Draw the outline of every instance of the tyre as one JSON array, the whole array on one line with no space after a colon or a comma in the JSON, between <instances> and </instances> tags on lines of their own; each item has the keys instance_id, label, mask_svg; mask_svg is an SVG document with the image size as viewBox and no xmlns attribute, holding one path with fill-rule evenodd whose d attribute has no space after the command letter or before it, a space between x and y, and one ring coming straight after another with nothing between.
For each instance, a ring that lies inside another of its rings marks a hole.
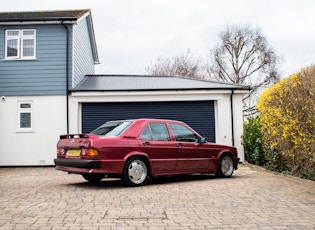
<instances>
[{"instance_id":1,"label":"tyre","mask_svg":"<svg viewBox=\"0 0 315 230\"><path fill-rule=\"evenodd\" d=\"M234 164L232 158L229 154L223 154L220 159L219 162L217 171L216 176L219 177L224 178L231 177L234 171Z\"/></svg>"},{"instance_id":2,"label":"tyre","mask_svg":"<svg viewBox=\"0 0 315 230\"><path fill-rule=\"evenodd\" d=\"M124 167L122 178L123 183L128 186L141 186L145 184L147 182L148 178L148 166L147 162L143 159L138 157L135 157L128 159Z\"/></svg>"},{"instance_id":3,"label":"tyre","mask_svg":"<svg viewBox=\"0 0 315 230\"><path fill-rule=\"evenodd\" d=\"M82 174L82 177L88 181L92 183L96 183L101 181L103 179L103 175L93 174Z\"/></svg>"}]
</instances>

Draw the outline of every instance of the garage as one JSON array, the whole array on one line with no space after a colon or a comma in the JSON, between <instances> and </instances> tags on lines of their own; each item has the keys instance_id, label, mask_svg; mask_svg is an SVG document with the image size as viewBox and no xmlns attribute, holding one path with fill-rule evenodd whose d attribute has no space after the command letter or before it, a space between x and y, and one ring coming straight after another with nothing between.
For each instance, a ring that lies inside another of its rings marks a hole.
<instances>
[{"instance_id":1,"label":"garage","mask_svg":"<svg viewBox=\"0 0 315 230\"><path fill-rule=\"evenodd\" d=\"M68 121L70 133L88 133L105 122L111 120L145 118L169 119L178 120L185 122L208 140L215 143L234 146L238 149L241 163L244 159L244 155L241 137L243 133L242 97L249 91L249 87L240 85L194 79L177 76L118 75L87 75L80 83L77 87L70 92L69 101L69 113L77 115L72 117Z\"/></svg>"},{"instance_id":2,"label":"garage","mask_svg":"<svg viewBox=\"0 0 315 230\"><path fill-rule=\"evenodd\" d=\"M82 103L82 132L86 134L107 121L121 119L149 118L168 119L180 120L188 124L200 134L205 137L208 141L215 142L216 139L215 134L215 124L214 101L210 100L211 101L174 101L152 102L131 102L109 103Z\"/></svg>"}]
</instances>

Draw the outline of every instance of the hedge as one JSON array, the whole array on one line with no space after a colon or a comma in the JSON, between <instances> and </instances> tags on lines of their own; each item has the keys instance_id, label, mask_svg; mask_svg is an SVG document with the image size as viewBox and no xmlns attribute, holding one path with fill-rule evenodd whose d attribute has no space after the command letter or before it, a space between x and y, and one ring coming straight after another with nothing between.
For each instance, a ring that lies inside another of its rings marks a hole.
<instances>
[{"instance_id":1,"label":"hedge","mask_svg":"<svg viewBox=\"0 0 315 230\"><path fill-rule=\"evenodd\" d=\"M249 163L257 165L262 166L266 164L266 159L263 148L263 138L260 130L261 128L259 117L247 117L247 119L244 123L243 127L244 129L244 133L242 137L242 143L244 147L245 158Z\"/></svg>"},{"instance_id":2,"label":"hedge","mask_svg":"<svg viewBox=\"0 0 315 230\"><path fill-rule=\"evenodd\" d=\"M285 172L310 179L315 180L315 64L287 78L280 81L263 92L257 105L259 111L259 115L265 155L267 160L267 165L270 169L278 171Z\"/></svg>"}]
</instances>

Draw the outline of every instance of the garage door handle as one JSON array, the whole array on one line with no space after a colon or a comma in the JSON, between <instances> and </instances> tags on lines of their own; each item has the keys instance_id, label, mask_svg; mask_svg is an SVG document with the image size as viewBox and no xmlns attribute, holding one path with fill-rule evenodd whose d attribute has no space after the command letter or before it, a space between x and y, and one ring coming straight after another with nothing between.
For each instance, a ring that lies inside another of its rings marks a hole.
<instances>
[{"instance_id":1,"label":"garage door handle","mask_svg":"<svg viewBox=\"0 0 315 230\"><path fill-rule=\"evenodd\" d=\"M147 146L145 145L151 145L151 143L149 142L143 142L143 145Z\"/></svg>"}]
</instances>

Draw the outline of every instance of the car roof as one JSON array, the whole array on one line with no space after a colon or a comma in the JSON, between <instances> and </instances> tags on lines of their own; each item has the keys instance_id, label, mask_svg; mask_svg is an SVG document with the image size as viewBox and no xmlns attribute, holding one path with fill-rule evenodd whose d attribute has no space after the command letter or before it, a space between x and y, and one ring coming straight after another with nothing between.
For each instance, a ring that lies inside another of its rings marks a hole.
<instances>
[{"instance_id":1,"label":"car roof","mask_svg":"<svg viewBox=\"0 0 315 230\"><path fill-rule=\"evenodd\" d=\"M121 122L126 121L142 121L157 122L174 122L183 123L182 121L176 120L165 119L151 118L140 118L136 119L132 119L116 120L112 120L113 122L116 121L116 122L119 121Z\"/></svg>"}]
</instances>

